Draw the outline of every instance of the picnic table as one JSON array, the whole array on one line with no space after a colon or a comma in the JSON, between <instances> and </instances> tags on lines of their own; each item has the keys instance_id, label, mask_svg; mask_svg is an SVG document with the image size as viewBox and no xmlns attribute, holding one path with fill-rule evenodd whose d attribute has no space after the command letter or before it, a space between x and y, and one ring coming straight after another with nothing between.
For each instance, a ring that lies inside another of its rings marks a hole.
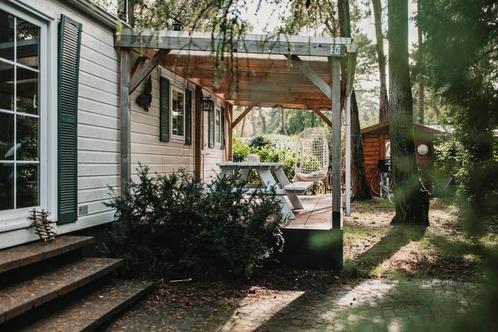
<instances>
[{"instance_id":1,"label":"picnic table","mask_svg":"<svg viewBox=\"0 0 498 332\"><path fill-rule=\"evenodd\" d=\"M297 194L303 194L307 189L313 185L313 182L299 182L291 183L284 172L282 163L274 162L223 162L216 164L221 168L220 176L226 176L230 175L235 171L240 171L243 180L247 180L251 170L255 170L259 176L263 187L261 190L270 192L272 187L276 189L277 198L281 203L282 207L282 211L290 219L295 219L295 216L289 204L285 198L287 196L291 204L293 209L304 209ZM249 191L251 188L247 187Z\"/></svg>"}]
</instances>

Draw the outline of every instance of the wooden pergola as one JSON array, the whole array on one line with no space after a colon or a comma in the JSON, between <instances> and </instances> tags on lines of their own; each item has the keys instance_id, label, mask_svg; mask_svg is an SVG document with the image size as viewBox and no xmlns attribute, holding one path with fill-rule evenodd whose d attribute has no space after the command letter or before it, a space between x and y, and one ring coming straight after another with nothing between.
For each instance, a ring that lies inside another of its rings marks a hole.
<instances>
[{"instance_id":1,"label":"wooden pergola","mask_svg":"<svg viewBox=\"0 0 498 332\"><path fill-rule=\"evenodd\" d=\"M129 29L124 29L116 33L115 46L120 49L121 59L120 99L121 113L121 162L122 182L130 178L130 164L129 160L130 144L129 134L130 122L130 109L129 96L158 64L163 66L220 96L233 106L245 106L243 113L235 120L231 109L227 109L229 152L232 144L232 130L254 106L291 108L313 110L318 116L332 127L331 163L332 167L332 229L341 229L341 106L340 99L341 61L346 59L348 69L344 76L347 80L345 107L346 137L346 213L349 213L350 181L350 136L349 101L352 90L356 57L356 48L350 38L338 38L248 34L230 43L230 52L215 55L214 51L225 46L227 42L208 33L172 31L156 31ZM132 65L130 59L134 52L142 55ZM332 109L331 120L321 111L325 109Z\"/></svg>"}]
</instances>

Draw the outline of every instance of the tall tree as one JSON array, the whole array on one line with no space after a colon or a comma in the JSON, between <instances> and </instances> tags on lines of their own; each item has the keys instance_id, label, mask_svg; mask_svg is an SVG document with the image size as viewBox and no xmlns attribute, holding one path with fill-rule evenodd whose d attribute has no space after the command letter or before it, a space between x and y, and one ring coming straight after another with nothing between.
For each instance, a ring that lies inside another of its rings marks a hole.
<instances>
[{"instance_id":1,"label":"tall tree","mask_svg":"<svg viewBox=\"0 0 498 332\"><path fill-rule=\"evenodd\" d=\"M361 137L361 132L358 107L354 90L351 96L351 132L352 154L351 158L352 170L352 190L354 194L354 199L359 200L372 198L371 197L369 186L365 173L363 147ZM349 0L338 0L340 34L344 37L351 37L351 28L350 15ZM341 95L344 96L346 91L346 78L343 74L341 85ZM346 62L343 60L341 73L346 73Z\"/></svg>"},{"instance_id":2,"label":"tall tree","mask_svg":"<svg viewBox=\"0 0 498 332\"><path fill-rule=\"evenodd\" d=\"M381 0L372 0L376 37L376 46L377 56L379 71L380 89L379 102L379 123L382 122L387 121L388 105L388 98L386 80L386 58L384 52L384 42L382 24L382 7Z\"/></svg>"},{"instance_id":3,"label":"tall tree","mask_svg":"<svg viewBox=\"0 0 498 332\"><path fill-rule=\"evenodd\" d=\"M451 123L455 128L456 137L463 147L467 156L461 170L462 186L459 191L465 223L470 231L478 233L486 222L498 224L498 205L496 197L498 196L498 146L494 132L498 126L498 8L496 0L423 0L421 23L424 33L424 55L426 66L427 79L426 84L441 97L447 105Z\"/></svg>"},{"instance_id":4,"label":"tall tree","mask_svg":"<svg viewBox=\"0 0 498 332\"><path fill-rule=\"evenodd\" d=\"M422 1L417 0L417 29L418 39L417 62L417 79L418 83L417 88L418 99L417 106L418 110L417 115L417 123L424 124L425 119L425 84L424 80L423 47L423 36L422 25L420 24L421 16L421 11Z\"/></svg>"},{"instance_id":5,"label":"tall tree","mask_svg":"<svg viewBox=\"0 0 498 332\"><path fill-rule=\"evenodd\" d=\"M408 0L388 0L388 26L389 56L389 112L388 116L390 125L389 129L391 144L391 156L394 179L394 197L396 213L391 223L429 225L428 213L429 209L429 200L427 191L423 190L416 162L413 123L413 109L409 65L408 34Z\"/></svg>"}]
</instances>

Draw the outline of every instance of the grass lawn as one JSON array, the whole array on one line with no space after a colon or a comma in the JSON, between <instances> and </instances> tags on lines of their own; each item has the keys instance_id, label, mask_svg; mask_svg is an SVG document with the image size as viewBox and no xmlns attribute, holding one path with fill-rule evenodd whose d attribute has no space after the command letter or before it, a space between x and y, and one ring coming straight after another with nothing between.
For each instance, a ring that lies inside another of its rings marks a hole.
<instances>
[{"instance_id":1,"label":"grass lawn","mask_svg":"<svg viewBox=\"0 0 498 332\"><path fill-rule=\"evenodd\" d=\"M390 226L390 221L394 215L393 206L380 199L364 202L353 202L352 207L353 215L345 222L344 231L344 250L345 270L354 276L395 278L404 277L432 277L470 280L479 273L478 265L489 250L496 250L497 238L496 234L489 233L481 238L470 238L465 235L459 216L457 208L445 200L435 199L431 200L430 219L430 226L425 231L417 227Z\"/></svg>"}]
</instances>

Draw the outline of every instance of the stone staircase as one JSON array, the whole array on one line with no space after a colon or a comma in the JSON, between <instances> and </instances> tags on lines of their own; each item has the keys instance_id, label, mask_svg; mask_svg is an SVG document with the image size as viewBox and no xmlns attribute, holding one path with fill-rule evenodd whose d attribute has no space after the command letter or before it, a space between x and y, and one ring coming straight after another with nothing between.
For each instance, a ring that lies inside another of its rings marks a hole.
<instances>
[{"instance_id":1,"label":"stone staircase","mask_svg":"<svg viewBox=\"0 0 498 332\"><path fill-rule=\"evenodd\" d=\"M140 281L126 281L113 278L115 273L123 264L123 259L101 258L84 258L81 251L84 247L94 244L93 237L77 236L60 236L54 242L47 244L38 242L7 249L0 250L0 331L20 330L25 331L89 331L97 328L138 300L152 289L153 283Z\"/></svg>"}]
</instances>

